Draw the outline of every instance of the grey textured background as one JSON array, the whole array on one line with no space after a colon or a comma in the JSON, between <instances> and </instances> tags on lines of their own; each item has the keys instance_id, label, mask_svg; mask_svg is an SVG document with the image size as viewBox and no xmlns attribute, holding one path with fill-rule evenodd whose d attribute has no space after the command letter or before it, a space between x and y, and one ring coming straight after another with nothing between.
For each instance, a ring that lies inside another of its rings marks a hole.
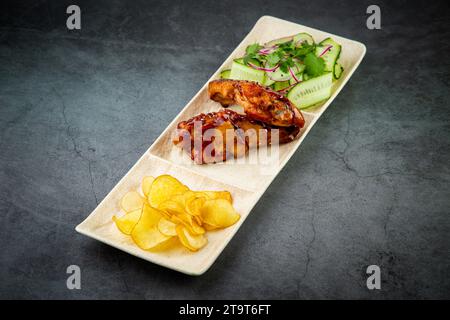
<instances>
[{"instance_id":1,"label":"grey textured background","mask_svg":"<svg viewBox=\"0 0 450 320\"><path fill-rule=\"evenodd\" d=\"M1 2L0 24L0 298L139 298L375 298L450 298L450 202L449 9L445 2L424 2L414 5L409 1L376 1L382 8L382 30L370 31L365 26L367 6L373 2L309 1L56 1ZM146 262L76 233L74 227L90 213L243 38L260 16L265 13L361 41L367 45L367 54L360 67L259 202L246 222L210 270L201 277L189 277ZM82 8L82 30L70 32L65 27L65 8L74 2ZM382 291L368 291L365 286L365 268L372 263L382 268ZM69 291L66 287L66 266L76 264L82 268L82 290Z\"/></svg>"}]
</instances>

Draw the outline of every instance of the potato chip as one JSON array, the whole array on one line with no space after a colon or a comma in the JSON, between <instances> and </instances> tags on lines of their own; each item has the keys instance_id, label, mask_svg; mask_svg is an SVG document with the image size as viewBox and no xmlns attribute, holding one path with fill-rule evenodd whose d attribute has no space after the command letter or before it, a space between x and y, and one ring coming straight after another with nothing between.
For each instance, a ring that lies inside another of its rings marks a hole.
<instances>
[{"instance_id":1,"label":"potato chip","mask_svg":"<svg viewBox=\"0 0 450 320\"><path fill-rule=\"evenodd\" d=\"M161 203L158 207L158 209L166 213L166 215L169 219L172 215L185 214L185 210L184 206L179 203L178 201L168 200Z\"/></svg>"},{"instance_id":2,"label":"potato chip","mask_svg":"<svg viewBox=\"0 0 450 320\"><path fill-rule=\"evenodd\" d=\"M208 198L201 196L203 197L197 197L189 199L186 203L186 204L185 208L187 213L193 216L199 216L201 215L201 211L200 210L207 199Z\"/></svg>"},{"instance_id":3,"label":"potato chip","mask_svg":"<svg viewBox=\"0 0 450 320\"><path fill-rule=\"evenodd\" d=\"M193 220L200 226L204 225L203 224L202 219L201 221L201 216L193 216Z\"/></svg>"},{"instance_id":4,"label":"potato chip","mask_svg":"<svg viewBox=\"0 0 450 320\"><path fill-rule=\"evenodd\" d=\"M136 210L141 209L145 201L145 199L136 191L131 191L126 194L125 194L121 200L120 207L121 205L122 211L123 210L128 213Z\"/></svg>"},{"instance_id":5,"label":"potato chip","mask_svg":"<svg viewBox=\"0 0 450 320\"><path fill-rule=\"evenodd\" d=\"M155 179L155 178L151 176L148 176L144 177L141 184L141 188L144 195L147 198L150 191L151 187L152 184Z\"/></svg>"},{"instance_id":6,"label":"potato chip","mask_svg":"<svg viewBox=\"0 0 450 320\"><path fill-rule=\"evenodd\" d=\"M161 252L173 249L177 247L179 247L180 243L178 236L173 236L171 237L165 241L164 241L148 250L148 251L157 252Z\"/></svg>"},{"instance_id":7,"label":"potato chip","mask_svg":"<svg viewBox=\"0 0 450 320\"><path fill-rule=\"evenodd\" d=\"M205 233L205 230L193 220L193 217L188 214L182 214L178 215L175 215L171 217L171 221L177 225L181 224L185 226L189 231L191 233L194 235L200 235Z\"/></svg>"},{"instance_id":8,"label":"potato chip","mask_svg":"<svg viewBox=\"0 0 450 320\"><path fill-rule=\"evenodd\" d=\"M207 224L208 223L203 223L202 227L207 231L213 231L219 229L219 227Z\"/></svg>"},{"instance_id":9,"label":"potato chip","mask_svg":"<svg viewBox=\"0 0 450 320\"><path fill-rule=\"evenodd\" d=\"M183 211L185 211L186 203L196 198L196 196L195 192L189 190L182 193L176 194L171 197L170 200L171 201L177 202L182 208L183 206Z\"/></svg>"},{"instance_id":10,"label":"potato chip","mask_svg":"<svg viewBox=\"0 0 450 320\"><path fill-rule=\"evenodd\" d=\"M174 195L170 199L163 202L157 208L169 214L169 218L171 215L180 214L185 214L186 212L186 202L192 200L190 199L195 199L195 193L189 190L186 192Z\"/></svg>"},{"instance_id":11,"label":"potato chip","mask_svg":"<svg viewBox=\"0 0 450 320\"><path fill-rule=\"evenodd\" d=\"M206 245L208 241L206 237L202 235L192 235L183 225L179 225L176 227L176 231L178 235L179 239L183 246L192 251L197 251L201 248Z\"/></svg>"},{"instance_id":12,"label":"potato chip","mask_svg":"<svg viewBox=\"0 0 450 320\"><path fill-rule=\"evenodd\" d=\"M132 235L134 241L140 248L144 250L148 250L153 249L167 241L173 237L167 236L161 233L157 227L155 226L145 230L145 232L135 232L136 228L133 230Z\"/></svg>"},{"instance_id":13,"label":"potato chip","mask_svg":"<svg viewBox=\"0 0 450 320\"><path fill-rule=\"evenodd\" d=\"M177 235L176 230L176 224L169 220L163 217L163 218L160 219L158 223L158 230L163 234L167 236L175 236Z\"/></svg>"},{"instance_id":14,"label":"potato chip","mask_svg":"<svg viewBox=\"0 0 450 320\"><path fill-rule=\"evenodd\" d=\"M120 231L131 236L136 245L145 250L159 251L168 249L181 242L183 246L192 251L196 251L206 245L208 241L204 234L208 231L227 227L237 222L241 216L233 209L231 193L227 191L192 191L175 178L169 175L162 175L156 178L147 175L142 181L141 187L144 198L136 191L129 192L121 199L120 206L127 213L120 217L113 216L113 220Z\"/></svg>"},{"instance_id":15,"label":"potato chip","mask_svg":"<svg viewBox=\"0 0 450 320\"><path fill-rule=\"evenodd\" d=\"M192 234L197 235L205 234L206 232L206 231L203 227L199 225L194 221L193 220L193 225L192 223L191 228L188 228L188 229Z\"/></svg>"},{"instance_id":16,"label":"potato chip","mask_svg":"<svg viewBox=\"0 0 450 320\"><path fill-rule=\"evenodd\" d=\"M213 200L207 200L204 204L201 209L202 217L203 222L215 227L224 228L232 225L239 220L240 216L235 210L229 201L222 199L217 199Z\"/></svg>"},{"instance_id":17,"label":"potato chip","mask_svg":"<svg viewBox=\"0 0 450 320\"><path fill-rule=\"evenodd\" d=\"M197 191L196 194L198 196L203 196L211 200L218 199L223 199L229 201L231 204L232 202L232 197L230 192L226 191Z\"/></svg>"},{"instance_id":18,"label":"potato chip","mask_svg":"<svg viewBox=\"0 0 450 320\"><path fill-rule=\"evenodd\" d=\"M143 207L141 217L131 233L132 238L137 245L144 250L148 250L153 248L164 242L171 238L170 236L167 236L161 233L158 228L158 224L162 216L159 210L153 208L146 203L145 203Z\"/></svg>"},{"instance_id":19,"label":"potato chip","mask_svg":"<svg viewBox=\"0 0 450 320\"><path fill-rule=\"evenodd\" d=\"M148 200L151 206L157 207L163 202L171 199L174 195L181 194L189 190L189 188L184 185L179 181L175 178L169 175L161 175L154 180L148 195Z\"/></svg>"},{"instance_id":20,"label":"potato chip","mask_svg":"<svg viewBox=\"0 0 450 320\"><path fill-rule=\"evenodd\" d=\"M185 213L172 217L178 219L179 219L189 225L192 225L193 221L193 220L192 216L186 213Z\"/></svg>"},{"instance_id":21,"label":"potato chip","mask_svg":"<svg viewBox=\"0 0 450 320\"><path fill-rule=\"evenodd\" d=\"M119 230L123 233L127 235L130 235L133 229L138 222L140 218L142 210L143 209L137 209L126 214L121 217L112 216L114 217L112 218L116 225Z\"/></svg>"}]
</instances>

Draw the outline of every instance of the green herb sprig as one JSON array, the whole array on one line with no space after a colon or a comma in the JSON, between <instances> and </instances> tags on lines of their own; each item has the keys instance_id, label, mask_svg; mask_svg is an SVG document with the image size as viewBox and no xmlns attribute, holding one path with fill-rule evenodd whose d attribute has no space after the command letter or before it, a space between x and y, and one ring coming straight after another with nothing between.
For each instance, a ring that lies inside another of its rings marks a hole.
<instances>
[{"instance_id":1,"label":"green herb sprig","mask_svg":"<svg viewBox=\"0 0 450 320\"><path fill-rule=\"evenodd\" d=\"M321 57L317 57L314 53L316 48L316 44L310 44L305 41L298 45L291 40L281 43L279 43L274 51L265 55L260 53L260 50L264 48L264 47L257 43L249 45L246 49L246 54L243 59L244 64L248 65L255 62L255 60L261 65L267 65L270 67L274 67L278 65L282 72L286 73L297 64L305 64L305 72L311 77L316 77L323 74L325 66L324 61Z\"/></svg>"}]
</instances>

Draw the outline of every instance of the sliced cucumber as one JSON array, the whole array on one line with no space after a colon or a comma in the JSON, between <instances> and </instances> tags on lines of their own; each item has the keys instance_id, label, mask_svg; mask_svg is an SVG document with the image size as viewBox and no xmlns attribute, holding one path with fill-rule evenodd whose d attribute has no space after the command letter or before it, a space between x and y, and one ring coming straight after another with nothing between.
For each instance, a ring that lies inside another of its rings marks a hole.
<instances>
[{"instance_id":1,"label":"sliced cucumber","mask_svg":"<svg viewBox=\"0 0 450 320\"><path fill-rule=\"evenodd\" d=\"M307 33L299 33L293 37L293 42L294 42L296 46L300 46L302 43L306 41L307 43L311 45L314 44L314 41L311 35Z\"/></svg>"},{"instance_id":2,"label":"sliced cucumber","mask_svg":"<svg viewBox=\"0 0 450 320\"><path fill-rule=\"evenodd\" d=\"M225 69L227 70L223 70L220 74L220 78L223 79L229 79L230 77L231 70L229 69Z\"/></svg>"},{"instance_id":3,"label":"sliced cucumber","mask_svg":"<svg viewBox=\"0 0 450 320\"><path fill-rule=\"evenodd\" d=\"M284 89L290 86L290 82L288 81L283 81L279 82L275 82L274 85L274 89L275 91L279 91Z\"/></svg>"},{"instance_id":4,"label":"sliced cucumber","mask_svg":"<svg viewBox=\"0 0 450 320\"><path fill-rule=\"evenodd\" d=\"M231 71L229 77L230 79L239 80L246 80L258 82L258 83L263 84L265 77L265 72L261 70L257 70L248 66L242 64L235 60L232 64Z\"/></svg>"},{"instance_id":5,"label":"sliced cucumber","mask_svg":"<svg viewBox=\"0 0 450 320\"><path fill-rule=\"evenodd\" d=\"M297 63L294 68L293 70L297 79L297 80L302 81L304 80L304 72L305 68L306 68L304 64ZM289 80L291 85L295 84L297 82L291 75L291 77Z\"/></svg>"},{"instance_id":6,"label":"sliced cucumber","mask_svg":"<svg viewBox=\"0 0 450 320\"><path fill-rule=\"evenodd\" d=\"M333 74L330 72L321 76L310 79L302 82L298 84L293 88L288 93L287 97L297 108L302 109L312 106L320 102L329 98L331 94L332 82L333 78Z\"/></svg>"},{"instance_id":7,"label":"sliced cucumber","mask_svg":"<svg viewBox=\"0 0 450 320\"><path fill-rule=\"evenodd\" d=\"M298 73L295 75L298 81L303 81L303 78L304 74L302 73ZM290 84L291 85L292 85L296 83L296 81L293 77L289 80Z\"/></svg>"},{"instance_id":8,"label":"sliced cucumber","mask_svg":"<svg viewBox=\"0 0 450 320\"><path fill-rule=\"evenodd\" d=\"M265 76L264 80L263 85L268 86L270 86L275 83L275 81L271 79L269 78L271 77L269 77L267 72L265 72Z\"/></svg>"},{"instance_id":9,"label":"sliced cucumber","mask_svg":"<svg viewBox=\"0 0 450 320\"><path fill-rule=\"evenodd\" d=\"M281 68L279 68L273 72L269 72L267 73L269 78L274 81L289 81L292 77L291 73L288 70L286 73L281 70ZM300 73L304 71L305 67L303 64L296 64L292 69L295 74ZM266 66L266 68L270 68L270 66Z\"/></svg>"},{"instance_id":10,"label":"sliced cucumber","mask_svg":"<svg viewBox=\"0 0 450 320\"><path fill-rule=\"evenodd\" d=\"M294 38L291 36L287 36L289 37L285 37L273 40L268 42L264 44L264 47L271 47L277 45L281 43L284 43L292 40Z\"/></svg>"},{"instance_id":11,"label":"sliced cucumber","mask_svg":"<svg viewBox=\"0 0 450 320\"><path fill-rule=\"evenodd\" d=\"M250 61L249 62L259 67L261 66L261 63L256 59L252 58L248 60ZM233 60L243 65L245 65L244 63L244 59L242 58L237 59Z\"/></svg>"},{"instance_id":12,"label":"sliced cucumber","mask_svg":"<svg viewBox=\"0 0 450 320\"><path fill-rule=\"evenodd\" d=\"M277 68L274 72L269 72L268 74L269 78L275 81L286 81L290 79L291 77L291 76L288 70L286 73L281 70L281 68Z\"/></svg>"},{"instance_id":13,"label":"sliced cucumber","mask_svg":"<svg viewBox=\"0 0 450 320\"><path fill-rule=\"evenodd\" d=\"M301 63L297 63L295 67L296 74L299 73L303 73L306 68L306 66L305 65Z\"/></svg>"},{"instance_id":14,"label":"sliced cucumber","mask_svg":"<svg viewBox=\"0 0 450 320\"><path fill-rule=\"evenodd\" d=\"M335 79L339 79L341 76L344 70L344 68L338 63L336 63L334 67L334 73L333 71L334 77Z\"/></svg>"},{"instance_id":15,"label":"sliced cucumber","mask_svg":"<svg viewBox=\"0 0 450 320\"><path fill-rule=\"evenodd\" d=\"M327 48L331 46L331 48L325 53L321 56L324 60L325 64L325 71L332 72L334 72L334 66L339 57L341 50L341 46L332 39L328 38L319 43L319 45L316 49L316 55L318 56L322 54Z\"/></svg>"}]
</instances>

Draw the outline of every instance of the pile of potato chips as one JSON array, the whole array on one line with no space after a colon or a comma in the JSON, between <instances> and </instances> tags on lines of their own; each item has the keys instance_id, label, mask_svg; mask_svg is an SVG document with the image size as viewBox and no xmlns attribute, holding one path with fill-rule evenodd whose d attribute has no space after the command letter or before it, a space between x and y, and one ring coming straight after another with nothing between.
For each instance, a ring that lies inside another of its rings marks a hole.
<instances>
[{"instance_id":1,"label":"pile of potato chips","mask_svg":"<svg viewBox=\"0 0 450 320\"><path fill-rule=\"evenodd\" d=\"M130 191L122 199L120 205L126 214L120 217L113 216L113 220L120 231L125 234L130 235L135 243L144 250L163 248L165 243L177 238L183 246L192 251L196 251L205 246L208 242L205 236L206 231L228 227L237 222L241 216L233 208L231 194L227 191L192 191L175 178L169 175L162 175L155 178L148 176L143 179L141 187L142 194L137 191Z\"/></svg>"}]
</instances>

